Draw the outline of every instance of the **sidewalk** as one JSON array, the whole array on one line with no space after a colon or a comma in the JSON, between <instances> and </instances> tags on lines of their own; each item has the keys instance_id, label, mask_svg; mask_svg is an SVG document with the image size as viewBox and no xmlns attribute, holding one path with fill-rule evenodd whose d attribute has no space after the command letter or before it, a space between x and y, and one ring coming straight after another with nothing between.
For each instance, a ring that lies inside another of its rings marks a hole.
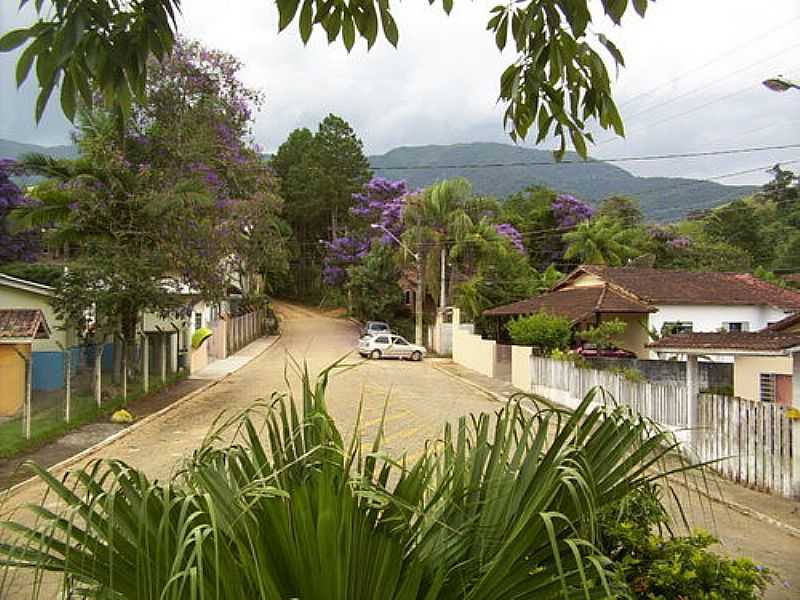
<instances>
[{"instance_id":1,"label":"sidewalk","mask_svg":"<svg viewBox=\"0 0 800 600\"><path fill-rule=\"evenodd\" d=\"M800 502L776 495L768 494L754 490L717 475L708 468L705 474L705 480L693 485L690 480L688 485L692 491L702 494L722 506L781 529L792 536L800 538ZM479 374L451 361L436 361L433 367L460 380L465 384L477 389L499 401L506 402L513 394L521 392L509 383ZM682 478L670 478L680 485L687 485Z\"/></svg>"},{"instance_id":2,"label":"sidewalk","mask_svg":"<svg viewBox=\"0 0 800 600\"><path fill-rule=\"evenodd\" d=\"M256 339L231 357L213 362L201 371L132 403L130 407L138 418L132 425L113 424L107 420L99 420L74 429L61 437L34 450L10 459L0 460L0 490L4 490L27 480L31 476L28 471L18 468L26 461L32 461L47 468L74 460L95 448L134 429L144 422L157 417L182 402L206 390L258 357L277 341L277 336Z\"/></svg>"},{"instance_id":3,"label":"sidewalk","mask_svg":"<svg viewBox=\"0 0 800 600\"><path fill-rule=\"evenodd\" d=\"M188 379L193 380L215 381L221 379L243 367L257 357L276 342L279 336L270 336L255 340L234 354L224 359L214 361L209 364L203 369L189 376Z\"/></svg>"}]
</instances>

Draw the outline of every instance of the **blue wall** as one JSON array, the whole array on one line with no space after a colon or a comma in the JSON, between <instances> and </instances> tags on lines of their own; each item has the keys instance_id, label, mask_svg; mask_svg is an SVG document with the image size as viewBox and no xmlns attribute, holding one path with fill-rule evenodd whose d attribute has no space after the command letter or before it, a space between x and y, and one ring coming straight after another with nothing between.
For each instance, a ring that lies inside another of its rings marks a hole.
<instances>
[{"instance_id":1,"label":"blue wall","mask_svg":"<svg viewBox=\"0 0 800 600\"><path fill-rule=\"evenodd\" d=\"M62 389L64 385L65 370L64 357L61 352L33 352L32 389L38 391L50 391ZM93 368L94 360L94 347L74 347L69 349L72 373L75 374L79 368ZM113 344L109 343L105 345L102 358L102 371L107 372L113 370Z\"/></svg>"}]
</instances>

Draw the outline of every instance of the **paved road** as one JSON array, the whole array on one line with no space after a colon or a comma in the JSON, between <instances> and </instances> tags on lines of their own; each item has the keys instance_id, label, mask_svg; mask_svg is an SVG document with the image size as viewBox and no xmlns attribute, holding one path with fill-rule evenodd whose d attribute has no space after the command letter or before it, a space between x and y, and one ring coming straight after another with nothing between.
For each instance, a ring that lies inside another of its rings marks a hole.
<instances>
[{"instance_id":1,"label":"paved road","mask_svg":"<svg viewBox=\"0 0 800 600\"><path fill-rule=\"evenodd\" d=\"M357 339L357 328L346 320L327 317L304 307L282 304L277 308L283 319L283 334L280 340L262 355L208 391L177 407L160 419L143 426L99 451L96 456L120 458L156 477L164 477L201 442L213 421L222 410L236 411L247 407L254 401L286 389L285 377L288 355L307 364L314 374L351 351ZM369 361L333 377L327 398L330 411L345 435L351 435L359 400L364 399L364 439L371 442L386 398L390 398L385 443L388 450L399 453L407 451L412 458L428 439L437 436L446 421L452 421L465 414L494 410L498 405L476 390L435 369L430 361L419 363L388 361ZM734 553L747 553L760 562L780 568L787 576L800 557L800 542L767 525L726 513L717 517L718 524L736 532L729 549ZM32 485L7 499L4 511L41 497L42 488ZM773 599L798 597L777 587L769 596ZM25 598L23 589L18 588L4 598ZM290 373L289 382L296 387L299 380ZM351 355L351 363L361 360ZM747 543L752 534L753 543Z\"/></svg>"}]
</instances>

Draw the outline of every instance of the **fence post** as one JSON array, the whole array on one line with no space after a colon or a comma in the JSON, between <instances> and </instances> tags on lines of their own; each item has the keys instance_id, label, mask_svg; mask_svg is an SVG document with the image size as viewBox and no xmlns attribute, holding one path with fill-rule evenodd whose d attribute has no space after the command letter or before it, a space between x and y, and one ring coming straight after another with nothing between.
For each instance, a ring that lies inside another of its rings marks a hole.
<instances>
[{"instance_id":1,"label":"fence post","mask_svg":"<svg viewBox=\"0 0 800 600\"><path fill-rule=\"evenodd\" d=\"M94 381L94 387L95 399L97 407L100 407L102 403L102 357L104 350L104 345L102 342L99 347L96 342L95 345Z\"/></svg>"},{"instance_id":2,"label":"fence post","mask_svg":"<svg viewBox=\"0 0 800 600\"><path fill-rule=\"evenodd\" d=\"M791 433L791 446L792 463L790 472L792 491L792 496L796 498L800 497L800 419L795 418L790 421ZM792 360L793 364L792 373L792 408L796 410L800 410L800 349L796 349L792 354Z\"/></svg>"},{"instance_id":3,"label":"fence post","mask_svg":"<svg viewBox=\"0 0 800 600\"><path fill-rule=\"evenodd\" d=\"M64 352L65 360L65 420L68 424L71 419L71 356L70 352Z\"/></svg>"},{"instance_id":4,"label":"fence post","mask_svg":"<svg viewBox=\"0 0 800 600\"><path fill-rule=\"evenodd\" d=\"M687 427L689 430L692 441L696 443L699 437L697 430L699 413L698 406L699 381L698 362L698 356L689 354L686 361L687 411Z\"/></svg>"},{"instance_id":5,"label":"fence post","mask_svg":"<svg viewBox=\"0 0 800 600\"><path fill-rule=\"evenodd\" d=\"M160 363L161 371L161 378L162 384L165 384L167 379L167 358L169 343L169 335L163 332L160 334L161 340Z\"/></svg>"},{"instance_id":6,"label":"fence post","mask_svg":"<svg viewBox=\"0 0 800 600\"><path fill-rule=\"evenodd\" d=\"M30 347L28 356L23 352L12 345L12 349L18 354L25 364L25 395L23 407L23 433L28 440L31 436L31 418L32 372L32 363L33 359L32 352L32 346Z\"/></svg>"},{"instance_id":7,"label":"fence post","mask_svg":"<svg viewBox=\"0 0 800 600\"><path fill-rule=\"evenodd\" d=\"M143 376L143 390L145 394L149 392L149 339L147 333L143 332L142 346Z\"/></svg>"}]
</instances>

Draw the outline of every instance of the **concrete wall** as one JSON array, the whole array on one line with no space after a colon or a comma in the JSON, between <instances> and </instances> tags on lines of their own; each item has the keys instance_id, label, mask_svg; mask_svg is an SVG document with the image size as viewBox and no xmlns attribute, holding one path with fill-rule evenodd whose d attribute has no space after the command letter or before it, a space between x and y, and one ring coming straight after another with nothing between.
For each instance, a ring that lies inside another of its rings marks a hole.
<instances>
[{"instance_id":1,"label":"concrete wall","mask_svg":"<svg viewBox=\"0 0 800 600\"><path fill-rule=\"evenodd\" d=\"M515 344L512 348L512 385L517 388L528 393L531 389L532 377L531 364L532 348L525 346L517 346Z\"/></svg>"},{"instance_id":2,"label":"concrete wall","mask_svg":"<svg viewBox=\"0 0 800 600\"><path fill-rule=\"evenodd\" d=\"M495 342L491 340L483 340L480 336L473 333L474 329L473 325L460 323L460 312L457 308L453 310L453 361L488 377L494 377L495 357Z\"/></svg>"},{"instance_id":3,"label":"concrete wall","mask_svg":"<svg viewBox=\"0 0 800 600\"><path fill-rule=\"evenodd\" d=\"M734 395L743 398L756 401L760 401L760 374L765 373L771 373L785 375L792 375L792 357L750 356L739 355L735 357L734 376Z\"/></svg>"},{"instance_id":4,"label":"concrete wall","mask_svg":"<svg viewBox=\"0 0 800 600\"><path fill-rule=\"evenodd\" d=\"M26 373L25 362L17 351L30 355L30 345L0 345L0 416L13 416L19 413L23 406L25 395L25 377Z\"/></svg>"},{"instance_id":5,"label":"concrete wall","mask_svg":"<svg viewBox=\"0 0 800 600\"><path fill-rule=\"evenodd\" d=\"M649 381L656 383L673 384L684 384L686 380L686 365L685 361L669 360L649 360L629 359L593 358L588 361L596 368L608 370L616 368L632 368L641 371ZM700 390L704 390L734 385L734 365L727 363L698 362Z\"/></svg>"}]
</instances>

